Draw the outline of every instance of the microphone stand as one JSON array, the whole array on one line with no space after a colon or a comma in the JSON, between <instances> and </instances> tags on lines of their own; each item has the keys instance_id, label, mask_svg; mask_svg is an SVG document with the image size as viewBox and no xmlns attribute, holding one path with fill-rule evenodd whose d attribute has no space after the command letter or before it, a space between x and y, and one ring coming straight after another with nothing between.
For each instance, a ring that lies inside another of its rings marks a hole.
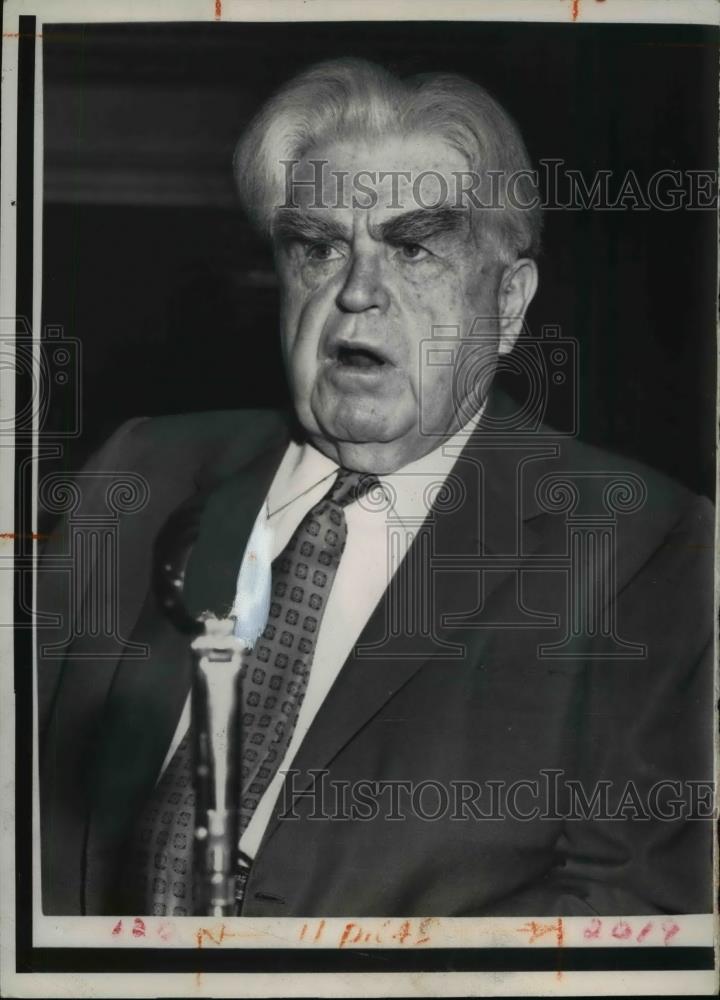
<instances>
[{"instance_id":1,"label":"microphone stand","mask_svg":"<svg viewBox=\"0 0 720 1000\"><path fill-rule=\"evenodd\" d=\"M194 915L226 916L235 915L239 859L239 814L241 783L238 767L242 745L240 718L243 642L233 635L235 618L218 619L210 614L193 619L182 602L186 568L192 546L197 538L202 507L196 503L182 508L171 517L159 535L155 544L153 579L155 594L164 613L179 631L194 637L190 645L193 667L191 697L191 723L195 801L194 860Z\"/></svg>"},{"instance_id":2,"label":"microphone stand","mask_svg":"<svg viewBox=\"0 0 720 1000\"><path fill-rule=\"evenodd\" d=\"M241 752L240 716L243 644L233 635L234 620L209 617L204 620L205 631L191 643L194 664L191 703L195 797L194 897L196 913L219 917L236 913L236 883L238 868L240 778L237 764Z\"/></svg>"}]
</instances>

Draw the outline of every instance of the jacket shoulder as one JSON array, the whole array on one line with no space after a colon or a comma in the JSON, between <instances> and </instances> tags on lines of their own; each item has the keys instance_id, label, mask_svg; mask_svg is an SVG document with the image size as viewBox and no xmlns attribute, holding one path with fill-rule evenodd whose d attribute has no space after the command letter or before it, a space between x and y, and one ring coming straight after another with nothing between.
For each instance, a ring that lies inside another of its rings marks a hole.
<instances>
[{"instance_id":1,"label":"jacket shoulder","mask_svg":"<svg viewBox=\"0 0 720 1000\"><path fill-rule=\"evenodd\" d=\"M572 439L562 445L562 465L572 477L574 470L581 476L589 474L595 476L618 489L624 484L627 491L637 492L638 509L643 508L646 517L650 514L672 522L688 508L698 503L709 511L713 511L713 503L706 497L698 496L690 489L669 475L634 458L576 439ZM622 494L618 499L621 505L626 499ZM628 494L627 501L630 507L634 506Z\"/></svg>"},{"instance_id":2,"label":"jacket shoulder","mask_svg":"<svg viewBox=\"0 0 720 1000\"><path fill-rule=\"evenodd\" d=\"M248 409L205 412L154 417L138 417L127 421L118 428L91 460L91 464L149 474L153 478L178 475L182 478L220 478L241 467L263 451L277 446L290 435L288 414L275 410Z\"/></svg>"}]
</instances>

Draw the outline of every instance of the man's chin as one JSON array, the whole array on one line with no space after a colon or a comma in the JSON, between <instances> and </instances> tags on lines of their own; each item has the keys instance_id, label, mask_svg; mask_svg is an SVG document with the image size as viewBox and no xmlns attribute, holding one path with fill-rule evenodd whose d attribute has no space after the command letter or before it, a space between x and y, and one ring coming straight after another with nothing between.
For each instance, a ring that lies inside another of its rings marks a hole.
<instances>
[{"instance_id":1,"label":"man's chin","mask_svg":"<svg viewBox=\"0 0 720 1000\"><path fill-rule=\"evenodd\" d=\"M378 445L390 445L406 434L409 428L401 425L391 415L376 411L367 412L360 409L354 412L345 412L328 421L320 423L320 432L339 446L343 445L360 447Z\"/></svg>"},{"instance_id":2,"label":"man's chin","mask_svg":"<svg viewBox=\"0 0 720 1000\"><path fill-rule=\"evenodd\" d=\"M343 468L365 473L373 473L379 475L390 474L398 470L408 461L402 442L394 441L384 443L376 442L356 442L338 441L333 443L332 454L327 449L327 441L323 440L318 443L318 448L328 454Z\"/></svg>"},{"instance_id":3,"label":"man's chin","mask_svg":"<svg viewBox=\"0 0 720 1000\"><path fill-rule=\"evenodd\" d=\"M363 422L352 429L351 434L346 426L342 430L333 429L331 433L322 429L310 433L310 438L315 447L343 467L357 471L379 474L391 474L416 459L427 450L428 441L417 434L414 426L403 432L380 425L374 428L370 422Z\"/></svg>"},{"instance_id":4,"label":"man's chin","mask_svg":"<svg viewBox=\"0 0 720 1000\"><path fill-rule=\"evenodd\" d=\"M416 421L416 412L403 412L403 400L399 393L351 393L338 399L334 394L316 399L312 407L313 419L319 433L331 441L351 445L389 444L405 435L413 426Z\"/></svg>"}]
</instances>

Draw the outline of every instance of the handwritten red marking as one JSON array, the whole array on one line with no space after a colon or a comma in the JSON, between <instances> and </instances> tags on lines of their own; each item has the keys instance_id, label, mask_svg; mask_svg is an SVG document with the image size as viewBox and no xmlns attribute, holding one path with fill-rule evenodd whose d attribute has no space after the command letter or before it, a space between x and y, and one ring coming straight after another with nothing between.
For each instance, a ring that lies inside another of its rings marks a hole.
<instances>
[{"instance_id":1,"label":"handwritten red marking","mask_svg":"<svg viewBox=\"0 0 720 1000\"><path fill-rule=\"evenodd\" d=\"M118 920L118 921L112 930L112 935L117 936L122 930L123 924L122 920Z\"/></svg>"},{"instance_id":2,"label":"handwritten red marking","mask_svg":"<svg viewBox=\"0 0 720 1000\"><path fill-rule=\"evenodd\" d=\"M407 920L402 923L398 932L392 935L393 939L397 940L403 945L411 934L410 924Z\"/></svg>"},{"instance_id":3,"label":"handwritten red marking","mask_svg":"<svg viewBox=\"0 0 720 1000\"><path fill-rule=\"evenodd\" d=\"M379 927L368 929L354 922L350 922L345 925L337 945L340 949L350 945L374 943L381 946L386 946L389 940L396 941L402 946L415 947L430 942L429 928L436 922L436 918L425 918L418 923L412 920L405 920L399 923L391 919L385 919ZM315 935L314 941L319 940L326 922L322 920Z\"/></svg>"},{"instance_id":4,"label":"handwritten red marking","mask_svg":"<svg viewBox=\"0 0 720 1000\"><path fill-rule=\"evenodd\" d=\"M161 923L157 930L158 936L164 941L169 941L172 937L173 933L173 929L171 925L165 923Z\"/></svg>"},{"instance_id":5,"label":"handwritten red marking","mask_svg":"<svg viewBox=\"0 0 720 1000\"><path fill-rule=\"evenodd\" d=\"M558 939L558 944L562 943L564 933L562 925L562 919L560 917L556 922L547 924L541 923L533 920L519 928L520 931L530 935L528 943L532 944L540 938L548 934L555 934Z\"/></svg>"},{"instance_id":6,"label":"handwritten red marking","mask_svg":"<svg viewBox=\"0 0 720 1000\"><path fill-rule=\"evenodd\" d=\"M355 923L350 922L346 924L339 943L339 948L343 947L348 943L357 943L360 939L362 935L362 929L358 927ZM355 930L355 938L350 942L350 936L353 930Z\"/></svg>"},{"instance_id":7,"label":"handwritten red marking","mask_svg":"<svg viewBox=\"0 0 720 1000\"><path fill-rule=\"evenodd\" d=\"M427 917L420 922L419 929L419 933L424 936L417 939L415 943L416 945L420 945L430 941L430 937L426 933L431 925L436 922L436 918Z\"/></svg>"},{"instance_id":8,"label":"handwritten red marking","mask_svg":"<svg viewBox=\"0 0 720 1000\"><path fill-rule=\"evenodd\" d=\"M146 934L146 929L144 921L140 918L136 917L133 921L132 933L134 937L144 937Z\"/></svg>"},{"instance_id":9,"label":"handwritten red marking","mask_svg":"<svg viewBox=\"0 0 720 1000\"><path fill-rule=\"evenodd\" d=\"M518 929L522 932L530 934L528 944L532 944L549 933L555 935L558 948L558 966L556 974L558 979L562 979L562 970L560 965L561 959L561 950L564 944L565 935L563 919L559 917L556 922L547 924L534 921L530 921Z\"/></svg>"},{"instance_id":10,"label":"handwritten red marking","mask_svg":"<svg viewBox=\"0 0 720 1000\"><path fill-rule=\"evenodd\" d=\"M632 929L629 924L621 919L614 926L611 931L613 937L620 940L627 940L632 934Z\"/></svg>"},{"instance_id":11,"label":"handwritten red marking","mask_svg":"<svg viewBox=\"0 0 720 1000\"><path fill-rule=\"evenodd\" d=\"M595 939L599 938L602 922L599 918L593 918L589 926L585 928L583 935L585 939Z\"/></svg>"},{"instance_id":12,"label":"handwritten red marking","mask_svg":"<svg viewBox=\"0 0 720 1000\"><path fill-rule=\"evenodd\" d=\"M204 941L208 940L217 945L222 944L225 936L225 926L223 923L216 937L209 928L201 928L196 934L196 938L198 942L198 947L202 948Z\"/></svg>"},{"instance_id":13,"label":"handwritten red marking","mask_svg":"<svg viewBox=\"0 0 720 1000\"><path fill-rule=\"evenodd\" d=\"M228 929L225 924L221 924L218 930L214 931L206 927L201 927L195 934L195 938L197 943L197 947L201 949L205 941L209 941L218 946L222 945L225 939L241 936Z\"/></svg>"},{"instance_id":14,"label":"handwritten red marking","mask_svg":"<svg viewBox=\"0 0 720 1000\"><path fill-rule=\"evenodd\" d=\"M665 923L662 924L662 929L664 933L664 944L667 945L672 938L679 933L680 927L674 922L669 924Z\"/></svg>"},{"instance_id":15,"label":"handwritten red marking","mask_svg":"<svg viewBox=\"0 0 720 1000\"><path fill-rule=\"evenodd\" d=\"M215 0L215 18L219 20L222 16L222 0Z\"/></svg>"},{"instance_id":16,"label":"handwritten red marking","mask_svg":"<svg viewBox=\"0 0 720 1000\"><path fill-rule=\"evenodd\" d=\"M643 941L651 931L653 927L652 921L649 921L640 931L635 939L639 943Z\"/></svg>"},{"instance_id":17,"label":"handwritten red marking","mask_svg":"<svg viewBox=\"0 0 720 1000\"><path fill-rule=\"evenodd\" d=\"M315 928L315 932L312 940L317 943L321 938L327 922L323 919L320 920ZM309 925L305 923L300 931L299 938L300 940L304 940L309 929Z\"/></svg>"},{"instance_id":18,"label":"handwritten red marking","mask_svg":"<svg viewBox=\"0 0 720 1000\"><path fill-rule=\"evenodd\" d=\"M13 532L0 532L0 539L7 540L13 540L21 538L26 538L34 541L39 540L45 540L52 536L47 534L34 532L21 534Z\"/></svg>"},{"instance_id":19,"label":"handwritten red marking","mask_svg":"<svg viewBox=\"0 0 720 1000\"><path fill-rule=\"evenodd\" d=\"M580 13L580 0L572 0L571 9L571 14L573 22L577 21ZM598 3L602 3L606 1L605 0L594 0Z\"/></svg>"}]
</instances>

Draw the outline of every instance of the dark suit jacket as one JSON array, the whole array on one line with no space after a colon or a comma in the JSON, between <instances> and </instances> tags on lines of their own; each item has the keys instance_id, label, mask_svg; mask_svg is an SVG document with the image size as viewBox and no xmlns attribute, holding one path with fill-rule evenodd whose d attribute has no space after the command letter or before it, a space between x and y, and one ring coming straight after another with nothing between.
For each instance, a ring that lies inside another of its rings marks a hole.
<instances>
[{"instance_id":1,"label":"dark suit jacket","mask_svg":"<svg viewBox=\"0 0 720 1000\"><path fill-rule=\"evenodd\" d=\"M639 817L656 781L711 780L713 532L712 505L647 468L568 439L517 434L498 437L485 419L455 465L451 497L440 498L404 565L375 612L315 719L294 763L294 816L271 820L251 871L244 912L249 915L483 915L687 912L711 910L709 822ZM277 412L237 411L131 421L116 433L79 478L80 499L44 554L38 612L60 616L39 634L43 910L49 914L118 913L117 874L123 847L161 766L189 688L187 642L157 611L149 586L154 538L178 505L202 499L203 526L188 569L187 596L192 608L228 609L247 536L288 441L288 421ZM387 820L382 797L377 817L313 819L313 769L326 770L325 782L436 781L455 795L437 820L427 816L443 804L431 787L420 799L421 816L401 797L402 820ZM610 782L613 813L631 780L641 807L627 818L564 819L571 779L590 800L598 782ZM597 611L585 629L567 630L588 586ZM517 786L513 815L494 818L511 783L535 781L539 786ZM476 807L457 805L460 783L481 783ZM77 625L88 606L101 608L113 626ZM426 601L428 622L396 616L414 603ZM128 471L148 495L114 488ZM668 814L667 796L687 800L687 787L668 786L659 801ZM542 789L557 780L558 803L545 803ZM549 817L519 818L537 804ZM105 530L105 551L88 540ZM488 781L501 791L493 807Z\"/></svg>"}]
</instances>

